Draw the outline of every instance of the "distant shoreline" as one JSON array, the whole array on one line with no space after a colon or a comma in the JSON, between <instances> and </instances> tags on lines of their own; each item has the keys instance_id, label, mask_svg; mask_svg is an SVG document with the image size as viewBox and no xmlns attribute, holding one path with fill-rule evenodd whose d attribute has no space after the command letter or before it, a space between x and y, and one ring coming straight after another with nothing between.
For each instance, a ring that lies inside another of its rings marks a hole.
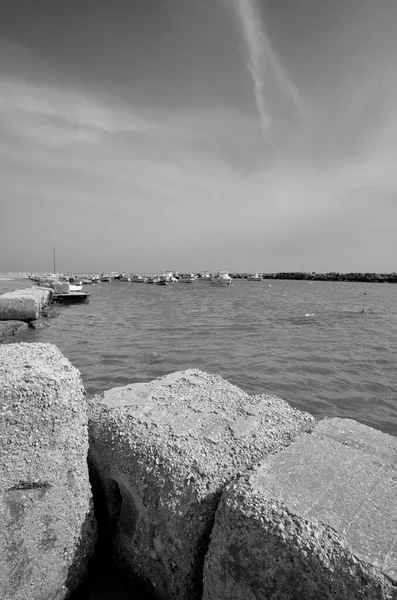
<instances>
[{"instance_id":1,"label":"distant shoreline","mask_svg":"<svg viewBox=\"0 0 397 600\"><path fill-rule=\"evenodd\" d=\"M314 281L356 282L377 283L397 283L397 273L393 272L388 274L376 273L341 273L337 272L323 273L285 272L281 272L277 273L271 274L264 273L260 275L265 279L303 280Z\"/></svg>"},{"instance_id":2,"label":"distant shoreline","mask_svg":"<svg viewBox=\"0 0 397 600\"><path fill-rule=\"evenodd\" d=\"M262 279L285 280L325 281L342 282L389 283L397 283L397 272L387 273L371 273L351 272L347 273L331 272L326 273L308 272L281 272L271 273L259 272L258 274ZM31 273L10 273L4 272L0 274L0 281L10 281L20 279L28 279L35 274ZM234 272L228 271L233 279L247 279L253 272ZM79 278L83 276L80 272L67 275ZM119 276L113 273L110 276L112 280ZM202 273L195 273L200 278Z\"/></svg>"}]
</instances>

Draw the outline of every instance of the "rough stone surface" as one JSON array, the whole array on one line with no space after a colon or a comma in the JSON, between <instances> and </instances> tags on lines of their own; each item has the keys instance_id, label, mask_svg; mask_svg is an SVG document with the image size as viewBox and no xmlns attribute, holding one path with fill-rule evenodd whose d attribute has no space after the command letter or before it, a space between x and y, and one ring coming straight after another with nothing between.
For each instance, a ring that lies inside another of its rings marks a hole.
<instances>
[{"instance_id":1,"label":"rough stone surface","mask_svg":"<svg viewBox=\"0 0 397 600\"><path fill-rule=\"evenodd\" d=\"M257 470L230 485L224 494L218 510L204 569L204 600L250 600L265 599L306 600L397 599L397 593L397 439L348 419L325 419L318 424L310 434L305 434L278 455L266 457Z\"/></svg>"},{"instance_id":2,"label":"rough stone surface","mask_svg":"<svg viewBox=\"0 0 397 600\"><path fill-rule=\"evenodd\" d=\"M89 407L90 456L95 494L102 495L102 522L106 523L106 534L111 542L115 559L130 575L143 577L159 597L167 600L200 598L202 589L202 567L220 495L226 483L269 453L276 452L285 447L298 435L313 425L314 420L309 414L296 411L281 399L269 396L251 396L216 375L208 375L196 369L168 375L152 382L116 388L94 398Z\"/></svg>"},{"instance_id":3,"label":"rough stone surface","mask_svg":"<svg viewBox=\"0 0 397 600\"><path fill-rule=\"evenodd\" d=\"M56 294L63 293L70 293L70 286L69 282L65 281L61 281L57 279L51 278L39 279L39 286L46 288L46 287L50 287Z\"/></svg>"},{"instance_id":4,"label":"rough stone surface","mask_svg":"<svg viewBox=\"0 0 397 600\"><path fill-rule=\"evenodd\" d=\"M79 373L54 345L28 343L0 345L0 538L2 545L0 552L0 599L5 600L62 600L77 585L85 573L88 559L92 551L96 533L87 463L88 439L86 401Z\"/></svg>"},{"instance_id":5,"label":"rough stone surface","mask_svg":"<svg viewBox=\"0 0 397 600\"><path fill-rule=\"evenodd\" d=\"M0 296L0 321L11 320L16 320L29 322L38 318L42 309L51 301L53 295L53 291L45 288L41 289L37 287L32 287L27 289L10 291Z\"/></svg>"},{"instance_id":6,"label":"rough stone surface","mask_svg":"<svg viewBox=\"0 0 397 600\"><path fill-rule=\"evenodd\" d=\"M29 326L26 322L14 320L8 321L0 321L0 343L6 338L16 335L20 331L27 328Z\"/></svg>"}]
</instances>

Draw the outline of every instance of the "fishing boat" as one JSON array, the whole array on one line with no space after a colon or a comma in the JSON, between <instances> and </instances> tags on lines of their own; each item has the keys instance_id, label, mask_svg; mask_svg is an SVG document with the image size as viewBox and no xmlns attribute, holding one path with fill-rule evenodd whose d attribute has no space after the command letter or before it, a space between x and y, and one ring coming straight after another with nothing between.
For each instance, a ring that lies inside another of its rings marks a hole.
<instances>
[{"instance_id":1,"label":"fishing boat","mask_svg":"<svg viewBox=\"0 0 397 600\"><path fill-rule=\"evenodd\" d=\"M196 277L192 274L188 274L190 275L183 275L179 276L178 282L181 283L193 283L196 281Z\"/></svg>"},{"instance_id":2,"label":"fishing boat","mask_svg":"<svg viewBox=\"0 0 397 600\"><path fill-rule=\"evenodd\" d=\"M215 275L211 277L211 285L226 286L232 283L232 279L230 276L227 271L221 270Z\"/></svg>"},{"instance_id":3,"label":"fishing boat","mask_svg":"<svg viewBox=\"0 0 397 600\"><path fill-rule=\"evenodd\" d=\"M211 276L209 272L208 271L204 271L206 272L200 274L197 279L197 281L206 283L210 283L211 279Z\"/></svg>"},{"instance_id":4,"label":"fishing boat","mask_svg":"<svg viewBox=\"0 0 397 600\"><path fill-rule=\"evenodd\" d=\"M262 281L262 277L258 274L260 273L256 273L254 274L250 274L247 278L247 280L252 281Z\"/></svg>"}]
</instances>

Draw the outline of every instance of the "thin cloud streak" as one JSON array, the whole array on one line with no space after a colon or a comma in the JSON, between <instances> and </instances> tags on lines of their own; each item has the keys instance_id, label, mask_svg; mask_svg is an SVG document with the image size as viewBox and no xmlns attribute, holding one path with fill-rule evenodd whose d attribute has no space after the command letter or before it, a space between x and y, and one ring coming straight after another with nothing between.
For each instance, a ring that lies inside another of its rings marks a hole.
<instances>
[{"instance_id":1,"label":"thin cloud streak","mask_svg":"<svg viewBox=\"0 0 397 600\"><path fill-rule=\"evenodd\" d=\"M248 52L248 65L254 84L254 94L264 133L267 133L272 121L272 116L269 109L266 94L267 75L270 69L274 74L281 91L291 100L298 115L302 118L304 117L303 102L296 88L283 69L272 48L261 19L256 0L234 0L233 4L240 23L242 33Z\"/></svg>"},{"instance_id":2,"label":"thin cloud streak","mask_svg":"<svg viewBox=\"0 0 397 600\"><path fill-rule=\"evenodd\" d=\"M136 130L144 131L147 127L141 118L134 118L130 113L128 123L118 118L116 112L97 102L94 98L66 89L57 88L50 85L38 85L5 76L0 77L0 111L10 111L62 120L72 126L83 127L114 135L120 131Z\"/></svg>"}]
</instances>

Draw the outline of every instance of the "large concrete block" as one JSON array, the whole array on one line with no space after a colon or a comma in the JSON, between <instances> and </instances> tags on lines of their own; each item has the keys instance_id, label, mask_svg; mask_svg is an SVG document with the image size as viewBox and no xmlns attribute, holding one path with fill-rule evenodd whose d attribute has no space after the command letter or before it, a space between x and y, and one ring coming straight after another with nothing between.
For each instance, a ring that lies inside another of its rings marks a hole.
<instances>
[{"instance_id":1,"label":"large concrete block","mask_svg":"<svg viewBox=\"0 0 397 600\"><path fill-rule=\"evenodd\" d=\"M146 580L159 598L193 600L202 596L202 568L215 513L221 492L226 483L269 453L279 451L304 430L312 426L314 421L310 415L294 410L283 400L265 395L252 397L216 375L209 375L197 370L189 370L168 375L152 382L113 389L93 399L89 407L90 455L96 498L102 497L102 522L116 561L132 576L139 576Z\"/></svg>"},{"instance_id":2,"label":"large concrete block","mask_svg":"<svg viewBox=\"0 0 397 600\"><path fill-rule=\"evenodd\" d=\"M41 310L41 306L39 298L32 294L15 293L10 292L0 296L0 320L10 320L31 321L38 318Z\"/></svg>"},{"instance_id":3,"label":"large concrete block","mask_svg":"<svg viewBox=\"0 0 397 600\"><path fill-rule=\"evenodd\" d=\"M56 282L51 283L51 287L54 291L55 294L62 294L69 293L70 291L70 286L69 282L61 281L63 282L58 281Z\"/></svg>"},{"instance_id":4,"label":"large concrete block","mask_svg":"<svg viewBox=\"0 0 397 600\"><path fill-rule=\"evenodd\" d=\"M39 298L40 304L42 308L43 308L49 305L52 301L54 293L54 289L44 289L40 288L37 286L32 286L32 287L25 290L23 291L27 292L34 293L32 294Z\"/></svg>"},{"instance_id":5,"label":"large concrete block","mask_svg":"<svg viewBox=\"0 0 397 600\"><path fill-rule=\"evenodd\" d=\"M40 278L39 281L39 286L43 288L47 288L48 287L52 289L56 294L66 293L70 293L70 286L69 282L65 281L61 281L55 278Z\"/></svg>"},{"instance_id":6,"label":"large concrete block","mask_svg":"<svg viewBox=\"0 0 397 600\"><path fill-rule=\"evenodd\" d=\"M224 494L218 510L204 569L204 600L308 600L397 599L397 439L348 419L327 419L320 422L310 434L305 434L287 448L274 456L268 456L252 474L230 485Z\"/></svg>"},{"instance_id":7,"label":"large concrete block","mask_svg":"<svg viewBox=\"0 0 397 600\"><path fill-rule=\"evenodd\" d=\"M86 401L79 373L54 345L46 344L21 344L0 345L0 537L2 544L0 555L0 599L5 600L62 600L79 583L85 572L95 539L96 531L87 463L88 441Z\"/></svg>"},{"instance_id":8,"label":"large concrete block","mask_svg":"<svg viewBox=\"0 0 397 600\"><path fill-rule=\"evenodd\" d=\"M52 301L54 290L50 289L35 287L14 290L0 296L0 320L10 320L31 321L37 319L42 309Z\"/></svg>"}]
</instances>

